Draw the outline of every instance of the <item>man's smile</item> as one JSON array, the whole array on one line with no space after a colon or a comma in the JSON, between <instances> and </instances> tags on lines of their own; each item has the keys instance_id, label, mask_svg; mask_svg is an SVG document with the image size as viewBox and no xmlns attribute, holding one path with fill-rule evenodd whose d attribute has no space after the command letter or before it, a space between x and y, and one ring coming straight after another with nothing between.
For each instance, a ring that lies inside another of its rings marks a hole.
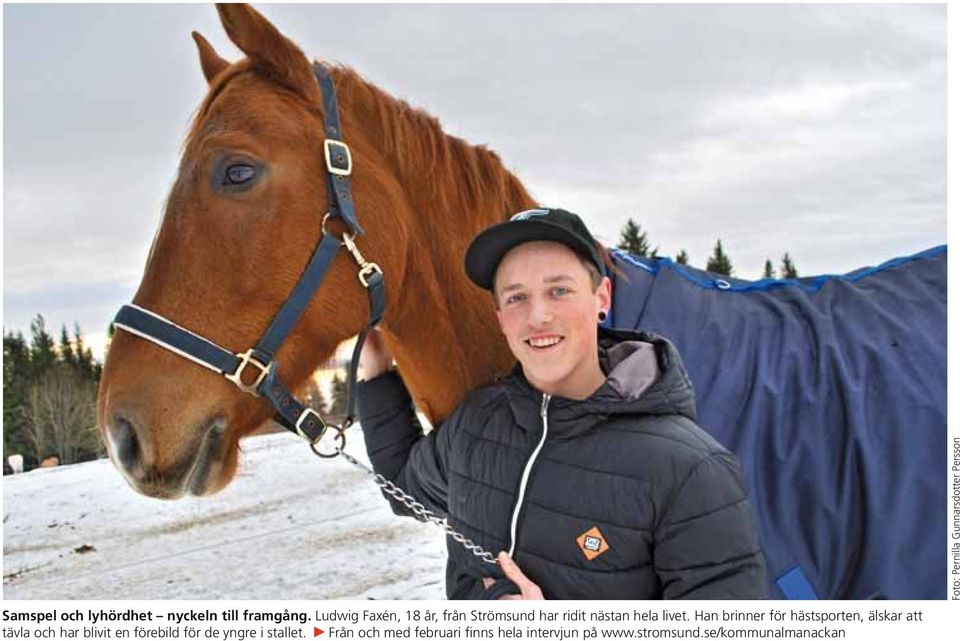
<instances>
[{"instance_id":1,"label":"man's smile","mask_svg":"<svg viewBox=\"0 0 960 641\"><path fill-rule=\"evenodd\" d=\"M529 338L524 341L527 345L537 351L546 351L554 348L564 340L563 336L556 334L547 334L545 335L539 335Z\"/></svg>"}]
</instances>

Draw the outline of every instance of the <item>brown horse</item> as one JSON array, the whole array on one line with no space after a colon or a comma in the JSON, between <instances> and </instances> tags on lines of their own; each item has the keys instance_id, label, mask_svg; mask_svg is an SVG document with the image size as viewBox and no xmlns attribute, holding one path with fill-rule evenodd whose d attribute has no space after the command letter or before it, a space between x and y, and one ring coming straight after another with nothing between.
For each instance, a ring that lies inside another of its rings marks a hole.
<instances>
[{"instance_id":1,"label":"brown horse","mask_svg":"<svg viewBox=\"0 0 960 641\"><path fill-rule=\"evenodd\" d=\"M209 88L187 136L181 163L134 302L237 353L254 345L292 289L320 237L322 219L329 206L325 183L322 99L309 62L300 49L251 7L231 4L217 6L226 34L248 57L232 64L221 58L201 35L193 33ZM469 389L489 382L513 362L498 329L489 295L469 283L460 266L469 240L478 230L536 203L494 153L445 134L436 119L373 86L347 67L332 70L340 105L344 136L352 151L354 202L365 234L356 241L364 255L381 266L387 283L387 311L380 328L418 405L434 423L446 417ZM160 499L217 492L231 480L238 464L239 440L269 419L272 412L266 401L240 392L231 382L134 335L117 331L107 357L98 397L98 424L112 458L133 488ZM341 252L320 289L276 358L282 380L295 390L340 342L360 332L367 319L367 298L348 255ZM231 166L256 175L242 190L223 179ZM330 231L343 232L339 222L330 222Z\"/></svg>"}]
</instances>

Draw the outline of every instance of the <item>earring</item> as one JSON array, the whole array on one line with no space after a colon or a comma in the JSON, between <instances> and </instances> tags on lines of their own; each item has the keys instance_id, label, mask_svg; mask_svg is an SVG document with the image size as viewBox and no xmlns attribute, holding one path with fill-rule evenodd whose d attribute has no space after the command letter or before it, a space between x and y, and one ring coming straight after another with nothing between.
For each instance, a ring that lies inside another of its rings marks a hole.
<instances>
[{"instance_id":1,"label":"earring","mask_svg":"<svg viewBox=\"0 0 960 641\"><path fill-rule=\"evenodd\" d=\"M601 310L598 314L598 318L601 323L605 321L607 317L607 313L605 311Z\"/></svg>"}]
</instances>

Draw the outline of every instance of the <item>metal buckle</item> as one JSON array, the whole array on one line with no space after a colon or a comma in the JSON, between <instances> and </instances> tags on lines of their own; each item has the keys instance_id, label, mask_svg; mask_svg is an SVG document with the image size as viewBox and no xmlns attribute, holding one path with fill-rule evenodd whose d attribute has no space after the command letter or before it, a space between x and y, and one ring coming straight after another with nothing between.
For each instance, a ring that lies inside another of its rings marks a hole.
<instances>
[{"instance_id":1,"label":"metal buckle","mask_svg":"<svg viewBox=\"0 0 960 641\"><path fill-rule=\"evenodd\" d=\"M296 433L313 445L320 441L328 427L321 415L312 408L306 407L301 413L295 424ZM307 418L311 414L316 417L322 426L320 433L316 438L312 438L302 431L301 426L302 424Z\"/></svg>"},{"instance_id":2,"label":"metal buckle","mask_svg":"<svg viewBox=\"0 0 960 641\"><path fill-rule=\"evenodd\" d=\"M255 396L259 396L257 389L263 380L270 372L274 364L273 362L264 364L252 357L253 350L251 347L246 352L235 354L241 361L236 370L231 374L224 374L225 377L236 385L243 391ZM243 382L241 377L247 365L252 365L261 371L252 385L248 385Z\"/></svg>"},{"instance_id":3,"label":"metal buckle","mask_svg":"<svg viewBox=\"0 0 960 641\"><path fill-rule=\"evenodd\" d=\"M369 283L366 277L374 273L378 273L382 275L382 271L378 264L374 263L367 263L362 266L358 273L359 280L365 288L369 289Z\"/></svg>"},{"instance_id":4,"label":"metal buckle","mask_svg":"<svg viewBox=\"0 0 960 641\"><path fill-rule=\"evenodd\" d=\"M352 158L350 150L346 144L337 140L328 138L324 140L324 156L329 173L340 176L349 176L352 171ZM334 151L338 152L343 154L346 160L347 168L341 168L334 166L332 159Z\"/></svg>"}]
</instances>

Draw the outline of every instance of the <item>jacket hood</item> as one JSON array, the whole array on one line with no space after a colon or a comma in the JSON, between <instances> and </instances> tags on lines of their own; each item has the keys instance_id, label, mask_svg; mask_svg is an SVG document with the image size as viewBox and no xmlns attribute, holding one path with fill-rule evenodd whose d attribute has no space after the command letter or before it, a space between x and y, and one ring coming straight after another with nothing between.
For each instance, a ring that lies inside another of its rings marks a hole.
<instances>
[{"instance_id":1,"label":"jacket hood","mask_svg":"<svg viewBox=\"0 0 960 641\"><path fill-rule=\"evenodd\" d=\"M601 368L608 378L590 397L581 401L560 397L552 397L548 407L551 435L563 437L576 435L615 415L680 415L695 421L695 404L693 388L676 349L667 339L651 333L600 328L598 335L598 349ZM518 425L525 429L541 430L540 407L544 394L527 382L519 362L510 376L502 382Z\"/></svg>"}]
</instances>

